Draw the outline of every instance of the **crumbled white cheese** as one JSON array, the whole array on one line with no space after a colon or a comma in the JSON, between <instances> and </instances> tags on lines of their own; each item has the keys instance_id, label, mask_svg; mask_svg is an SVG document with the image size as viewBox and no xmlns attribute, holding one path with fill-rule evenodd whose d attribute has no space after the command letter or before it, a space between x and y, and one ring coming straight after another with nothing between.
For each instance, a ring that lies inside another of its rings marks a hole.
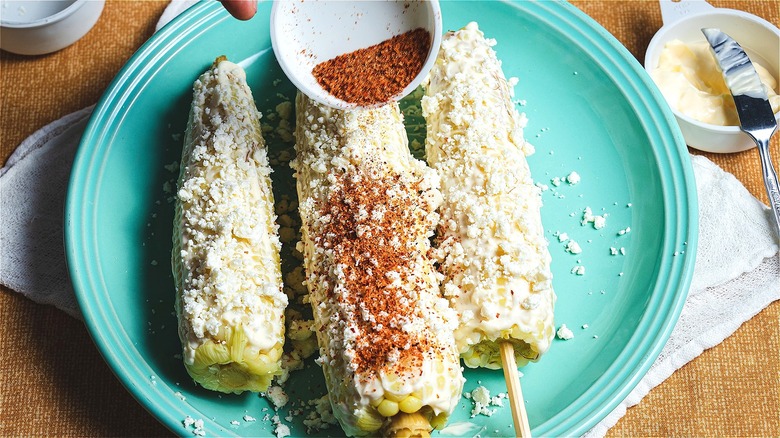
<instances>
[{"instance_id":1,"label":"crumbled white cheese","mask_svg":"<svg viewBox=\"0 0 780 438\"><path fill-rule=\"evenodd\" d=\"M618 248L612 247L610 247L610 254L613 256L620 255L624 255L626 254L626 250L625 247ZM678 254L673 254L676 255Z\"/></svg>"},{"instance_id":2,"label":"crumbled white cheese","mask_svg":"<svg viewBox=\"0 0 780 438\"><path fill-rule=\"evenodd\" d=\"M565 340L569 340L573 338L574 336L573 332L565 325L567 324L562 324L560 328L557 330L556 334L559 339Z\"/></svg>"},{"instance_id":3,"label":"crumbled white cheese","mask_svg":"<svg viewBox=\"0 0 780 438\"><path fill-rule=\"evenodd\" d=\"M293 113L293 105L291 101L285 101L280 103L276 107L276 112L281 119L286 120L290 120Z\"/></svg>"},{"instance_id":4,"label":"crumbled white cheese","mask_svg":"<svg viewBox=\"0 0 780 438\"><path fill-rule=\"evenodd\" d=\"M583 212L583 216L582 218L581 225L586 225L590 222L592 224L594 229L603 229L606 225L606 219L609 214L598 215L594 215L590 207L586 207Z\"/></svg>"},{"instance_id":5,"label":"crumbled white cheese","mask_svg":"<svg viewBox=\"0 0 780 438\"><path fill-rule=\"evenodd\" d=\"M505 406L504 405L504 400L508 397L508 393L500 393L491 398L491 405L501 407ZM522 377L522 373L518 371L519 378L520 377Z\"/></svg>"},{"instance_id":6,"label":"crumbled white cheese","mask_svg":"<svg viewBox=\"0 0 780 438\"><path fill-rule=\"evenodd\" d=\"M630 232L631 231L630 227L626 227L625 229L619 230L617 234L622 236Z\"/></svg>"},{"instance_id":7,"label":"crumbled white cheese","mask_svg":"<svg viewBox=\"0 0 780 438\"><path fill-rule=\"evenodd\" d=\"M491 416L497 411L494 409L490 409L490 406L503 406L503 399L506 398L506 394L499 394L496 396L491 398L489 390L483 386L479 386L469 393L464 393L464 397L471 399L474 404L474 406L471 412L471 419L478 415Z\"/></svg>"},{"instance_id":8,"label":"crumbled white cheese","mask_svg":"<svg viewBox=\"0 0 780 438\"><path fill-rule=\"evenodd\" d=\"M274 415L271 419L272 419L274 426L274 433L277 438L283 438L291 435L291 432L288 426L282 423L280 418L278 415Z\"/></svg>"},{"instance_id":9,"label":"crumbled white cheese","mask_svg":"<svg viewBox=\"0 0 780 438\"><path fill-rule=\"evenodd\" d=\"M535 185L543 192L549 190L549 186L545 184L540 182L536 182Z\"/></svg>"},{"instance_id":10,"label":"crumbled white cheese","mask_svg":"<svg viewBox=\"0 0 780 438\"><path fill-rule=\"evenodd\" d=\"M266 393L266 397L270 400L277 409L283 407L287 404L289 400L288 396L283 389L279 386L274 385L269 388Z\"/></svg>"},{"instance_id":11,"label":"crumbled white cheese","mask_svg":"<svg viewBox=\"0 0 780 438\"><path fill-rule=\"evenodd\" d=\"M579 254L583 251L582 250L580 246L577 242L573 240L569 240L566 245L565 250L570 253L573 254Z\"/></svg>"},{"instance_id":12,"label":"crumbled white cheese","mask_svg":"<svg viewBox=\"0 0 780 438\"><path fill-rule=\"evenodd\" d=\"M275 427L274 432L277 438L282 438L287 437L291 435L290 427L284 424L280 423L275 425Z\"/></svg>"},{"instance_id":13,"label":"crumbled white cheese","mask_svg":"<svg viewBox=\"0 0 780 438\"><path fill-rule=\"evenodd\" d=\"M310 412L302 422L307 426L307 433L311 434L326 429L339 423L333 415L331 405L328 397L326 394L325 396L311 400L306 403L310 406L314 406L315 409Z\"/></svg>"},{"instance_id":14,"label":"crumbled white cheese","mask_svg":"<svg viewBox=\"0 0 780 438\"><path fill-rule=\"evenodd\" d=\"M580 176L576 171L572 171L569 175L566 176L566 180L570 185L574 185L578 184L581 180Z\"/></svg>"},{"instance_id":15,"label":"crumbled white cheese","mask_svg":"<svg viewBox=\"0 0 780 438\"><path fill-rule=\"evenodd\" d=\"M585 275L585 267L581 265L577 265L572 268L571 273L581 276Z\"/></svg>"},{"instance_id":16,"label":"crumbled white cheese","mask_svg":"<svg viewBox=\"0 0 780 438\"><path fill-rule=\"evenodd\" d=\"M192 427L192 434L198 436L205 436L204 423L202 419L195 419L188 415L182 422L186 430Z\"/></svg>"},{"instance_id":17,"label":"crumbled white cheese","mask_svg":"<svg viewBox=\"0 0 780 438\"><path fill-rule=\"evenodd\" d=\"M526 310L532 310L537 308L541 303L541 298L538 294L534 294L528 296L521 304L522 308Z\"/></svg>"}]
</instances>

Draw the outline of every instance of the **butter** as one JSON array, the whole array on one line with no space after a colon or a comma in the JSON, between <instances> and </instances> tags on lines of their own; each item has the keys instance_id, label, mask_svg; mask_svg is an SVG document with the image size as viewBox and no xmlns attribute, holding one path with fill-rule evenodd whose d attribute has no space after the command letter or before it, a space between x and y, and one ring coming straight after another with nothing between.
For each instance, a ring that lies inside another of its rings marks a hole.
<instances>
[{"instance_id":1,"label":"butter","mask_svg":"<svg viewBox=\"0 0 780 438\"><path fill-rule=\"evenodd\" d=\"M673 109L692 118L705 123L724 126L739 126L739 121L734 102L732 97L707 43L686 44L679 40L672 40L666 44L659 57L658 67L651 72L651 76L669 104ZM777 80L760 64L752 62L768 95L770 104L774 113L780 112L780 97L777 93Z\"/></svg>"}]
</instances>

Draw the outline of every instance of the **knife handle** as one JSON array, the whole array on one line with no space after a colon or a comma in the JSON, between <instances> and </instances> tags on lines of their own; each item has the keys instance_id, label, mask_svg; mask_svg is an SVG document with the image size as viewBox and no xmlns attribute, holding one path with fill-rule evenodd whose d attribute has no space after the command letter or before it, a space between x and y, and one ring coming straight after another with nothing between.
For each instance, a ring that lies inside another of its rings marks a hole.
<instances>
[{"instance_id":1,"label":"knife handle","mask_svg":"<svg viewBox=\"0 0 780 438\"><path fill-rule=\"evenodd\" d=\"M762 165L763 177L769 200L769 205L774 214L778 233L780 233L780 185L777 174L772 163L769 151L769 139L756 139L758 144L758 148ZM778 235L780 239L780 234Z\"/></svg>"}]
</instances>

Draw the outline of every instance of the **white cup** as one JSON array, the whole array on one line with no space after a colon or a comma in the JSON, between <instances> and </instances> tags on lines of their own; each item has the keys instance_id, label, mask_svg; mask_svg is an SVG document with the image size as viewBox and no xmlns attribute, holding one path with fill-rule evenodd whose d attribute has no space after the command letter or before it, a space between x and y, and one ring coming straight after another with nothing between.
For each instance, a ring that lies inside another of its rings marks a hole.
<instances>
[{"instance_id":1,"label":"white cup","mask_svg":"<svg viewBox=\"0 0 780 438\"><path fill-rule=\"evenodd\" d=\"M0 0L0 48L9 52L25 55L38 55L50 53L60 50L72 44L85 35L96 23L104 7L105 0L68 0L54 1L38 0L26 1Z\"/></svg>"},{"instance_id":2,"label":"white cup","mask_svg":"<svg viewBox=\"0 0 780 438\"><path fill-rule=\"evenodd\" d=\"M744 49L752 61L763 65L776 79L780 80L780 29L760 17L741 11L731 9L715 8L701 0L660 0L663 22L663 26L655 35L649 43L644 62L645 69L650 73L657 68L659 57L667 42L677 39L687 44L707 42L700 29L704 28L717 28L735 39ZM752 139L737 126L722 126L701 122L673 109L675 116L687 144L692 147L703 151L721 153L741 152L756 146ZM776 118L780 124L780 114L775 114Z\"/></svg>"}]
</instances>

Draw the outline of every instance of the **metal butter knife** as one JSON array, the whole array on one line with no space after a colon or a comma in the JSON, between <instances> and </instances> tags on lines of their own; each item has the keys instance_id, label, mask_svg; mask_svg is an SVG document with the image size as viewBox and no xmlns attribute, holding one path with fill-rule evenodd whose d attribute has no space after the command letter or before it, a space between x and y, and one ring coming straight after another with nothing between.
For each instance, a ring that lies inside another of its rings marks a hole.
<instances>
[{"instance_id":1,"label":"metal butter knife","mask_svg":"<svg viewBox=\"0 0 780 438\"><path fill-rule=\"evenodd\" d=\"M771 137L777 129L777 123L765 90L754 67L746 53L736 41L718 29L710 28L701 29L710 45L724 77L726 83L734 99L740 123L740 128L752 138L758 146L763 172L763 177L769 200L770 206L774 213L778 231L780 233L780 187L777 174L772 163L769 150L769 143Z\"/></svg>"}]
</instances>

